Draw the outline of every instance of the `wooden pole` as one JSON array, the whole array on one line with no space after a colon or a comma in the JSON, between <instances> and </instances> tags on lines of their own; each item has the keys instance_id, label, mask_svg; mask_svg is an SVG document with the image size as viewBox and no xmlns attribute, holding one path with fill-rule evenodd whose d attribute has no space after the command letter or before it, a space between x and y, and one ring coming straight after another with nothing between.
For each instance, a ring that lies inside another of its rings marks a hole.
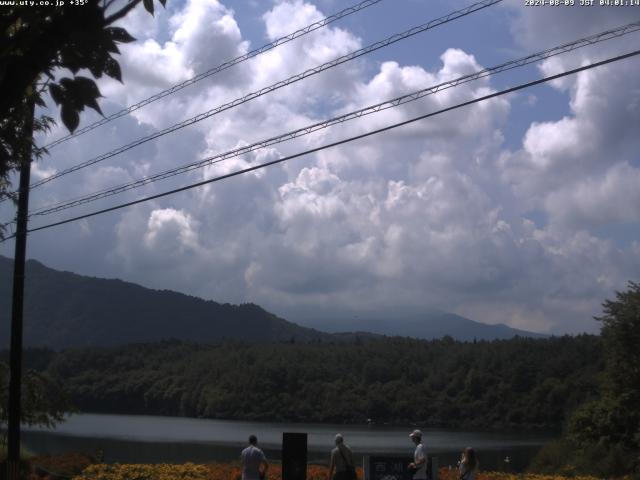
<instances>
[{"instance_id":1,"label":"wooden pole","mask_svg":"<svg viewBox=\"0 0 640 480\"><path fill-rule=\"evenodd\" d=\"M20 172L18 206L16 219L17 225L15 244L11 329L8 422L7 480L20 480L20 428L21 406L22 361L24 284L25 270L29 190L33 132L34 111L35 105L33 99L30 98L24 132L28 145L22 152L23 158L20 158Z\"/></svg>"}]
</instances>

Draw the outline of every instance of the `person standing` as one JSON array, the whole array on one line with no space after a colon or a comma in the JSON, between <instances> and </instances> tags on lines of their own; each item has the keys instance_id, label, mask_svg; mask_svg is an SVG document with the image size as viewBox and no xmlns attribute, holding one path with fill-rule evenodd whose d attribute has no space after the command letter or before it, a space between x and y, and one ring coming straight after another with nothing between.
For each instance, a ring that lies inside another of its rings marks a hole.
<instances>
[{"instance_id":1,"label":"person standing","mask_svg":"<svg viewBox=\"0 0 640 480\"><path fill-rule=\"evenodd\" d=\"M419 430L414 430L409 436L416 447L414 451L414 462L409 464L409 470L414 472L412 478L415 480L425 480L428 478L427 469L427 459L428 461L426 450L422 442L422 432Z\"/></svg>"},{"instance_id":2,"label":"person standing","mask_svg":"<svg viewBox=\"0 0 640 480\"><path fill-rule=\"evenodd\" d=\"M472 447L468 447L463 451L461 459L459 463L459 474L460 480L475 480L475 475L479 467L479 463Z\"/></svg>"},{"instance_id":3,"label":"person standing","mask_svg":"<svg viewBox=\"0 0 640 480\"><path fill-rule=\"evenodd\" d=\"M257 437L253 434L249 436L249 446L244 449L241 453L242 473L242 480L261 480L265 478L268 467L267 460L262 450L257 447Z\"/></svg>"},{"instance_id":4,"label":"person standing","mask_svg":"<svg viewBox=\"0 0 640 480\"><path fill-rule=\"evenodd\" d=\"M336 446L331 452L330 462L327 480L356 480L355 467L353 461L353 455L352 451L348 445L344 444L344 440L342 435L339 432L335 437L335 444ZM335 477L334 474L334 468L335 470Z\"/></svg>"}]
</instances>

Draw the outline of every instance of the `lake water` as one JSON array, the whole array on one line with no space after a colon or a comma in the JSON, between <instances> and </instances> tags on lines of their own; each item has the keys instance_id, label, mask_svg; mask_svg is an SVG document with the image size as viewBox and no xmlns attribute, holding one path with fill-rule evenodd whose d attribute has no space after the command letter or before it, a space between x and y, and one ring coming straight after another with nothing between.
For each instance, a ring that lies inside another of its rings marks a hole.
<instances>
[{"instance_id":1,"label":"lake water","mask_svg":"<svg viewBox=\"0 0 640 480\"><path fill-rule=\"evenodd\" d=\"M236 460L249 435L255 433L268 458L279 460L283 432L308 432L309 461L315 463L326 462L336 433L341 432L356 454L400 454L411 455L413 450L408 435L416 426L396 427L380 426L250 422L133 415L75 414L52 430L24 427L23 442L29 449L38 453L58 453L66 451L80 451L91 453L103 450L106 462L159 463L203 462ZM553 438L549 435L518 433L475 432L437 429L423 429L425 443L429 453L438 456L440 465L455 464L462 448L473 445L484 469L522 471L541 445ZM503 462L508 455L510 462Z\"/></svg>"}]
</instances>

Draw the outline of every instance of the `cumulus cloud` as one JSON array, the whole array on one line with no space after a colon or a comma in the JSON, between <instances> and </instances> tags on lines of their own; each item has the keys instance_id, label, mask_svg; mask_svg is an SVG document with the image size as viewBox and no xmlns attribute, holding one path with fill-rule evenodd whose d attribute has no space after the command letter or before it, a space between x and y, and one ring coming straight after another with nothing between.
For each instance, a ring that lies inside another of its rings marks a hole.
<instances>
[{"instance_id":1,"label":"cumulus cloud","mask_svg":"<svg viewBox=\"0 0 640 480\"><path fill-rule=\"evenodd\" d=\"M611 183L614 177L623 181L607 172L617 171L625 163L638 164L637 149L640 144L635 127L640 119L638 74L640 70L636 62L630 60L588 71L567 78L553 87L568 92L570 113L559 120L532 122L523 139L523 149L503 157L505 176L531 205L547 209L551 216L559 218L549 207L558 203L552 199L568 198L588 180L595 187L593 178L607 179L609 189L617 189ZM558 13L558 23L566 23L566 31L551 29L551 41L573 35L577 37L623 24L628 20L618 9L588 8L569 8ZM546 76L625 52L623 43L616 41L600 45L598 49L583 49L572 55L551 58L541 63L540 70ZM522 17L515 23L520 38L528 38L546 22L552 22L550 13L536 12ZM561 216L574 227L579 226L578 217L586 218L579 210L575 210L577 218L571 220L567 205L558 207L562 210ZM609 194L609 211L615 210L618 199Z\"/></svg>"},{"instance_id":2,"label":"cumulus cloud","mask_svg":"<svg viewBox=\"0 0 640 480\"><path fill-rule=\"evenodd\" d=\"M552 193L546 199L546 207L555 223L567 225L592 226L597 227L611 224L640 223L640 169L633 167L626 163L618 163L608 169L603 178L599 175L577 182L571 190L563 189Z\"/></svg>"},{"instance_id":3,"label":"cumulus cloud","mask_svg":"<svg viewBox=\"0 0 640 480\"><path fill-rule=\"evenodd\" d=\"M68 241L58 245L51 232L33 239L33 255L55 266L98 275L117 276L157 288L169 288L225 302L254 301L279 313L294 315L304 310L337 313L348 310L410 308L416 311L442 309L490 323L502 322L519 328L556 332L594 330L593 316L604 298L640 272L638 241L622 242L597 230L612 224L638 225L640 207L637 127L640 101L637 65L626 63L589 72L551 86L566 96L567 113L559 118L532 116L517 148L505 148L505 128L515 115L531 115L544 101L544 90L536 90L520 108L512 98L501 97L363 140L90 220L63 232ZM374 64L362 60L339 67L141 147L34 193L34 204L55 201L173 167L483 69L475 55L460 48L442 48L439 64L431 68L392 60ZM100 84L114 110L252 48L231 9L218 1L187 0L181 7L163 12L157 24L137 14L126 20L141 40L122 51L125 87L106 81ZM357 49L366 43L349 29L332 25L281 47L106 127L56 148L55 161L38 169L60 169L83 160L87 151L103 151ZM130 199L235 171L460 103L497 90L489 77L408 104L145 187L124 197ZM623 22L617 13L600 14L565 10L517 8L511 17L514 42L544 48ZM271 40L327 15L310 1L278 1L260 16L266 37ZM610 53L615 45L543 62L539 68L546 75ZM543 44L531 41L544 30Z\"/></svg>"},{"instance_id":4,"label":"cumulus cloud","mask_svg":"<svg viewBox=\"0 0 640 480\"><path fill-rule=\"evenodd\" d=\"M178 210L167 208L152 211L147 224L147 230L144 236L144 241L147 248L156 250L161 247L164 253L170 252L180 252L186 249L195 249L198 245L198 237L197 233L194 229L194 222L190 215Z\"/></svg>"},{"instance_id":5,"label":"cumulus cloud","mask_svg":"<svg viewBox=\"0 0 640 480\"><path fill-rule=\"evenodd\" d=\"M174 12L163 11L157 22L141 21L139 11L132 21L125 18L125 27L132 26L142 39L122 46L121 64L125 86L107 78L100 82L100 87L110 100L125 104L133 104L171 86L182 82L247 52L249 43L243 39L232 11L217 1L187 0L182 9ZM231 73L224 71L199 82L168 98L161 104L156 103L133 114L138 120L159 127L175 123L183 118L176 118L176 113L185 112L184 119L188 116L194 97L201 95L206 96L220 90L220 86L241 86L246 79L247 71L243 66ZM158 25L165 25L166 35L160 35Z\"/></svg>"}]
</instances>

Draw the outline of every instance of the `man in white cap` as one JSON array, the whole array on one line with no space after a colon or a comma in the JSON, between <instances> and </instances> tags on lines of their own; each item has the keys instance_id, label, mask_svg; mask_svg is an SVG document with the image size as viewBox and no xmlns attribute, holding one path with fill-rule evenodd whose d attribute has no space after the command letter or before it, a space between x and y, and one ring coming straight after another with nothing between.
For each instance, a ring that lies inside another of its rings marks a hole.
<instances>
[{"instance_id":1,"label":"man in white cap","mask_svg":"<svg viewBox=\"0 0 640 480\"><path fill-rule=\"evenodd\" d=\"M415 429L409 436L416 446L414 453L414 462L409 464L409 469L415 472L412 478L415 480L425 480L428 478L427 473L427 455L426 450L422 442L422 431Z\"/></svg>"}]
</instances>

